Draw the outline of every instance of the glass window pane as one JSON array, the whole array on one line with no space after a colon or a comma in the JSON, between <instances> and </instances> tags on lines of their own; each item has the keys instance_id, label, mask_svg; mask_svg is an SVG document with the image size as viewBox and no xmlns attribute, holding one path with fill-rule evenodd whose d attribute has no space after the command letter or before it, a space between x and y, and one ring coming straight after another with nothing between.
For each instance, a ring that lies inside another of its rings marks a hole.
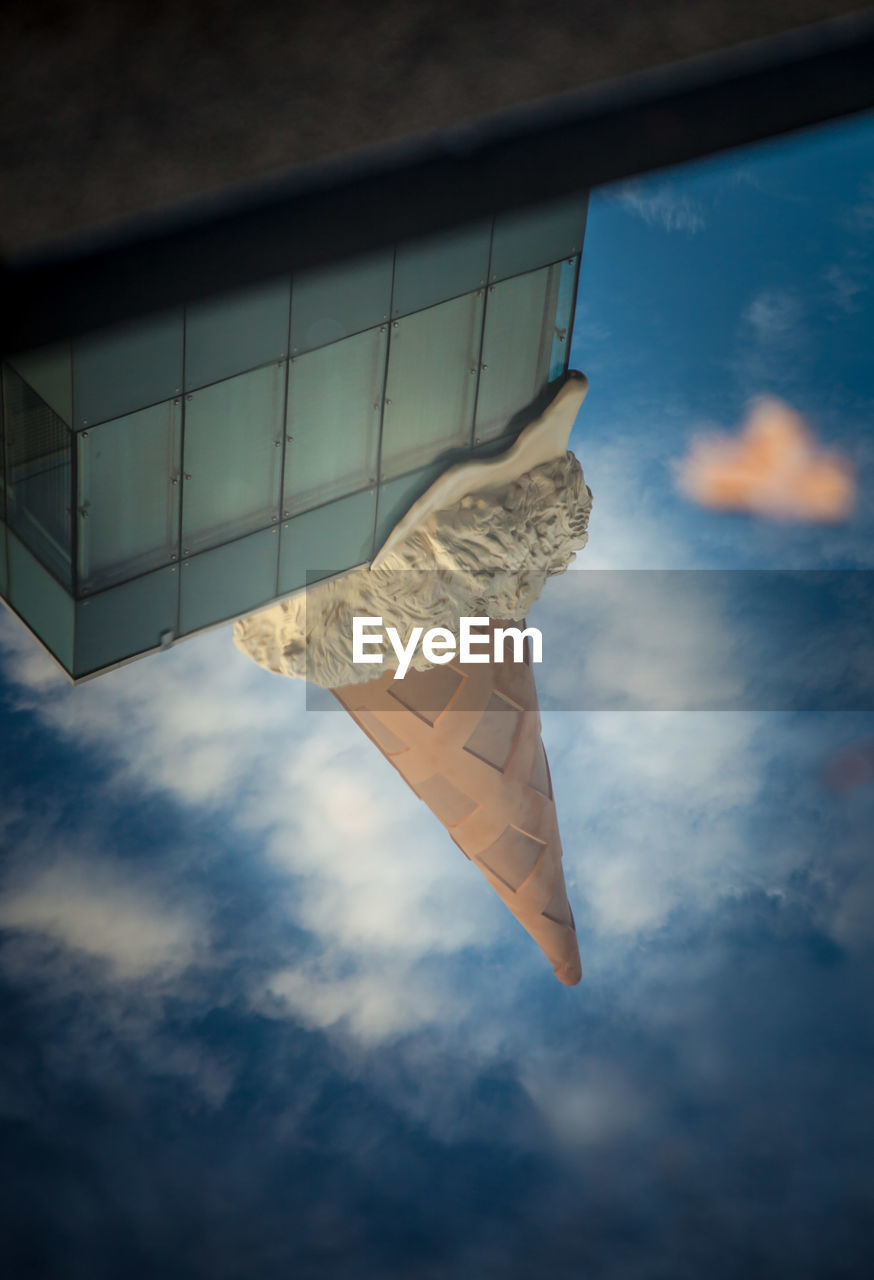
<instances>
[{"instance_id":1,"label":"glass window pane","mask_svg":"<svg viewBox=\"0 0 874 1280\"><path fill-rule=\"evenodd\" d=\"M77 429L121 416L171 398L181 392L183 352L183 309L179 309L73 340L74 425Z\"/></svg>"},{"instance_id":2,"label":"glass window pane","mask_svg":"<svg viewBox=\"0 0 874 1280\"><path fill-rule=\"evenodd\" d=\"M178 592L179 576L177 565L158 570L90 597L76 604L75 676L83 676L131 657L160 647L163 639L172 639L178 632Z\"/></svg>"},{"instance_id":3,"label":"glass window pane","mask_svg":"<svg viewBox=\"0 0 874 1280\"><path fill-rule=\"evenodd\" d=\"M375 327L388 320L390 312L394 253L389 250L328 267L297 273L292 280L291 339L293 354L324 345L369 328Z\"/></svg>"},{"instance_id":4,"label":"glass window pane","mask_svg":"<svg viewBox=\"0 0 874 1280\"><path fill-rule=\"evenodd\" d=\"M7 553L6 536L6 528L4 524L0 523L0 595L8 599Z\"/></svg>"},{"instance_id":5,"label":"glass window pane","mask_svg":"<svg viewBox=\"0 0 874 1280\"><path fill-rule=\"evenodd\" d=\"M188 306L186 310L185 333L185 387L192 389L286 357L288 349L290 281L287 277L252 289L240 290Z\"/></svg>"},{"instance_id":6,"label":"glass window pane","mask_svg":"<svg viewBox=\"0 0 874 1280\"><path fill-rule=\"evenodd\" d=\"M185 634L263 606L276 597L279 536L279 525L270 528L183 561L181 574L180 632Z\"/></svg>"},{"instance_id":7,"label":"glass window pane","mask_svg":"<svg viewBox=\"0 0 874 1280\"><path fill-rule=\"evenodd\" d=\"M441 462L381 484L379 488L377 526L375 552L379 551L398 522L418 499L445 470Z\"/></svg>"},{"instance_id":8,"label":"glass window pane","mask_svg":"<svg viewBox=\"0 0 874 1280\"><path fill-rule=\"evenodd\" d=\"M62 420L10 366L4 367L4 429L6 441L7 522L45 566L68 587L71 581L72 432Z\"/></svg>"},{"instance_id":9,"label":"glass window pane","mask_svg":"<svg viewBox=\"0 0 874 1280\"><path fill-rule=\"evenodd\" d=\"M278 520L286 367L285 361L221 382L187 395L184 431L183 554L218 544Z\"/></svg>"},{"instance_id":10,"label":"glass window pane","mask_svg":"<svg viewBox=\"0 0 874 1280\"><path fill-rule=\"evenodd\" d=\"M69 425L73 424L71 343L67 341L10 356L10 362L21 376L53 410L60 417Z\"/></svg>"},{"instance_id":11,"label":"glass window pane","mask_svg":"<svg viewBox=\"0 0 874 1280\"><path fill-rule=\"evenodd\" d=\"M19 540L11 532L7 532L9 584L8 598L13 608L66 669L72 672L74 615L72 598Z\"/></svg>"},{"instance_id":12,"label":"glass window pane","mask_svg":"<svg viewBox=\"0 0 874 1280\"><path fill-rule=\"evenodd\" d=\"M470 445L481 335L483 298L472 293L396 321L392 324L381 455L381 477L392 477L431 461L447 449Z\"/></svg>"},{"instance_id":13,"label":"glass window pane","mask_svg":"<svg viewBox=\"0 0 874 1280\"><path fill-rule=\"evenodd\" d=\"M282 524L280 551L279 594L286 594L307 585L307 575L327 576L369 562L373 554L374 523L376 508L376 492L375 488L307 512Z\"/></svg>"},{"instance_id":14,"label":"glass window pane","mask_svg":"<svg viewBox=\"0 0 874 1280\"><path fill-rule=\"evenodd\" d=\"M178 552L178 485L180 438L180 406L170 401L78 433L78 548L80 589L88 591L168 563Z\"/></svg>"},{"instance_id":15,"label":"glass window pane","mask_svg":"<svg viewBox=\"0 0 874 1280\"><path fill-rule=\"evenodd\" d=\"M375 483L379 440L379 423L385 373L387 326L383 326L294 359L290 372L283 509L285 514L305 509Z\"/></svg>"},{"instance_id":16,"label":"glass window pane","mask_svg":"<svg viewBox=\"0 0 874 1280\"><path fill-rule=\"evenodd\" d=\"M392 307L394 316L404 315L483 287L487 280L491 234L491 220L401 246L397 249Z\"/></svg>"},{"instance_id":17,"label":"glass window pane","mask_svg":"<svg viewBox=\"0 0 874 1280\"><path fill-rule=\"evenodd\" d=\"M490 281L499 280L577 255L582 251L589 193L579 193L555 203L499 216L495 220L490 269Z\"/></svg>"},{"instance_id":18,"label":"glass window pane","mask_svg":"<svg viewBox=\"0 0 874 1280\"><path fill-rule=\"evenodd\" d=\"M559 274L558 267L550 267L543 270L512 278L490 287L487 297L482 363L477 404L475 439L477 443L501 435L512 417L527 406L546 385L554 336Z\"/></svg>"}]
</instances>

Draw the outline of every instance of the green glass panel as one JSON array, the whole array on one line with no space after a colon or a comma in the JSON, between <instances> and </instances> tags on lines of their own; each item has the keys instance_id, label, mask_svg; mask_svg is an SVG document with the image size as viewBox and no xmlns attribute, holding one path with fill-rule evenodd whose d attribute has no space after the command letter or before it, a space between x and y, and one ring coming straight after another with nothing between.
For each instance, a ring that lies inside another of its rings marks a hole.
<instances>
[{"instance_id":1,"label":"green glass panel","mask_svg":"<svg viewBox=\"0 0 874 1280\"><path fill-rule=\"evenodd\" d=\"M561 377L566 371L568 367L571 338L571 327L576 289L578 281L579 257L562 263L559 268L559 279L553 335L548 374L548 381L551 382Z\"/></svg>"},{"instance_id":2,"label":"green glass panel","mask_svg":"<svg viewBox=\"0 0 874 1280\"><path fill-rule=\"evenodd\" d=\"M24 379L63 421L69 425L73 423L72 388L72 366L71 343L66 341L9 357L10 363Z\"/></svg>"},{"instance_id":3,"label":"green glass panel","mask_svg":"<svg viewBox=\"0 0 874 1280\"><path fill-rule=\"evenodd\" d=\"M7 532L8 577L8 599L14 609L68 672L72 672L74 615L72 598L12 532Z\"/></svg>"},{"instance_id":4,"label":"green glass panel","mask_svg":"<svg viewBox=\"0 0 874 1280\"><path fill-rule=\"evenodd\" d=\"M6 365L3 372L6 473L6 518L9 525L45 566L68 587L71 582L72 433L66 424L10 366Z\"/></svg>"},{"instance_id":5,"label":"green glass panel","mask_svg":"<svg viewBox=\"0 0 874 1280\"><path fill-rule=\"evenodd\" d=\"M90 597L76 604L75 676L80 677L156 648L175 637L178 630L178 594L179 575L177 566L164 568Z\"/></svg>"},{"instance_id":6,"label":"green glass panel","mask_svg":"<svg viewBox=\"0 0 874 1280\"><path fill-rule=\"evenodd\" d=\"M182 534L183 554L214 546L278 520L280 488L286 364L251 371L187 395L184 431Z\"/></svg>"},{"instance_id":7,"label":"green glass panel","mask_svg":"<svg viewBox=\"0 0 874 1280\"><path fill-rule=\"evenodd\" d=\"M8 598L7 548L7 539L6 528L4 524L0 523L0 596Z\"/></svg>"},{"instance_id":8,"label":"green glass panel","mask_svg":"<svg viewBox=\"0 0 874 1280\"><path fill-rule=\"evenodd\" d=\"M376 508L376 488L328 504L298 516L282 525L280 549L279 594L286 594L307 585L307 575L327 576L369 562L373 554L374 523Z\"/></svg>"},{"instance_id":9,"label":"green glass panel","mask_svg":"<svg viewBox=\"0 0 874 1280\"><path fill-rule=\"evenodd\" d=\"M155 568L178 556L180 406L173 401L169 401L78 433L78 497L77 501L79 580L80 590L92 590Z\"/></svg>"},{"instance_id":10,"label":"green glass panel","mask_svg":"<svg viewBox=\"0 0 874 1280\"><path fill-rule=\"evenodd\" d=\"M263 606L276 597L279 532L278 525L193 557L183 562L181 572L180 632L185 634Z\"/></svg>"},{"instance_id":11,"label":"green glass panel","mask_svg":"<svg viewBox=\"0 0 874 1280\"><path fill-rule=\"evenodd\" d=\"M383 326L294 359L290 372L283 509L285 515L323 503L376 482L380 421L388 334Z\"/></svg>"},{"instance_id":12,"label":"green glass panel","mask_svg":"<svg viewBox=\"0 0 874 1280\"><path fill-rule=\"evenodd\" d=\"M179 309L142 320L125 324L75 340L73 346L74 425L77 429L115 418L171 398L181 392L183 353L183 309Z\"/></svg>"},{"instance_id":13,"label":"green glass panel","mask_svg":"<svg viewBox=\"0 0 874 1280\"><path fill-rule=\"evenodd\" d=\"M390 250L346 261L334 266L297 273L292 280L291 341L293 354L328 344L350 335L378 325L388 320L390 312L394 253Z\"/></svg>"},{"instance_id":14,"label":"green glass panel","mask_svg":"<svg viewBox=\"0 0 874 1280\"><path fill-rule=\"evenodd\" d=\"M381 478L392 478L431 461L448 449L470 445L482 325L483 298L472 293L401 319L392 323L381 452Z\"/></svg>"},{"instance_id":15,"label":"green glass panel","mask_svg":"<svg viewBox=\"0 0 874 1280\"><path fill-rule=\"evenodd\" d=\"M558 295L559 268L550 267L503 281L488 288L481 372L477 402L475 443L503 434L514 415L524 409L546 385L555 330L556 303Z\"/></svg>"},{"instance_id":16,"label":"green glass panel","mask_svg":"<svg viewBox=\"0 0 874 1280\"><path fill-rule=\"evenodd\" d=\"M240 290L188 306L186 310L185 345L185 387L192 389L286 357L288 352L290 282L287 277L252 289Z\"/></svg>"},{"instance_id":17,"label":"green glass panel","mask_svg":"<svg viewBox=\"0 0 874 1280\"><path fill-rule=\"evenodd\" d=\"M495 220L490 269L490 281L499 280L577 255L582 251L589 193L578 193L555 203L498 216Z\"/></svg>"},{"instance_id":18,"label":"green glass panel","mask_svg":"<svg viewBox=\"0 0 874 1280\"><path fill-rule=\"evenodd\" d=\"M417 311L459 295L477 290L487 284L491 231L491 220L400 246L396 254L392 312L395 317Z\"/></svg>"},{"instance_id":19,"label":"green glass panel","mask_svg":"<svg viewBox=\"0 0 874 1280\"><path fill-rule=\"evenodd\" d=\"M442 463L437 463L407 475L402 476L380 485L378 499L378 509L375 551L378 552L399 520L403 517L417 499L423 495L445 469Z\"/></svg>"}]
</instances>

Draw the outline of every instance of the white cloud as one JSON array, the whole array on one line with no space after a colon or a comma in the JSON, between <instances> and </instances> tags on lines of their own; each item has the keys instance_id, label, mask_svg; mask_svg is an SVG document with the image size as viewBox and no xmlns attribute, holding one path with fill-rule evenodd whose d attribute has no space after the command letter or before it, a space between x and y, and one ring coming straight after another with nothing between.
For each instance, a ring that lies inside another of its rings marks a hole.
<instances>
[{"instance_id":1,"label":"white cloud","mask_svg":"<svg viewBox=\"0 0 874 1280\"><path fill-rule=\"evenodd\" d=\"M63 682L45 682L25 645L12 644L7 668L20 683L19 700L78 750L90 752L110 774L109 785L120 799L164 792L193 811L221 813L257 877L284 877L287 889L274 889L273 906L312 937L323 974L353 967L367 999L352 1024L390 1027L379 1007L405 1009L411 972L424 959L452 955L465 946L483 947L502 925L505 908L437 822L343 710L307 712L303 685L260 670L233 647L229 630L224 628L75 688ZM54 926L68 938L86 936L87 904L78 902L73 918ZM33 895L18 903L18 919L44 924L50 916ZM313 987L313 999L320 1003L325 993L309 969L295 979L297 993ZM148 937L134 928L130 946L146 964ZM105 925L100 940L122 963L121 940L107 938ZM288 966L278 969L276 982L291 992ZM282 1006L287 1016L298 1017L298 1006L289 997ZM207 849L186 854L187 859L209 859ZM542 960L536 952L529 957L532 967ZM519 929L519 946L525 949L526 937Z\"/></svg>"},{"instance_id":2,"label":"white cloud","mask_svg":"<svg viewBox=\"0 0 874 1280\"><path fill-rule=\"evenodd\" d=\"M62 946L104 963L109 978L122 981L152 976L167 977L180 972L194 959L201 939L198 924L186 909L170 907L151 890L129 882L118 865L75 858L57 860L7 887L0 900L0 928L35 933Z\"/></svg>"},{"instance_id":3,"label":"white cloud","mask_svg":"<svg viewBox=\"0 0 874 1280\"><path fill-rule=\"evenodd\" d=\"M709 912L726 895L777 881L793 869L792 850L786 850L779 866L763 857L749 840L748 819L762 786L764 762L757 747L762 718L753 714L680 712L561 714L548 717L547 741L556 735L564 768L556 783L566 862L578 923L598 937L624 941L613 958L624 956L627 944L664 928L675 911Z\"/></svg>"},{"instance_id":4,"label":"white cloud","mask_svg":"<svg viewBox=\"0 0 874 1280\"><path fill-rule=\"evenodd\" d=\"M221 801L250 769L261 750L285 723L293 722L293 711L274 695L282 685L265 675L266 687L258 681L256 669L235 652L227 630L220 630L164 653L136 662L74 688L62 679L48 678L54 667L25 637L12 636L6 667L20 686L20 705L36 710L41 719L67 739L96 750L120 780L167 791L182 802L196 805Z\"/></svg>"},{"instance_id":5,"label":"white cloud","mask_svg":"<svg viewBox=\"0 0 874 1280\"><path fill-rule=\"evenodd\" d=\"M546 1061L537 1054L528 1057L521 1067L521 1082L551 1130L554 1139L563 1147L592 1149L602 1145L611 1146L624 1138L639 1139L642 1132L650 1129L658 1118L653 1112L651 1100L615 1062L589 1057L582 1061L569 1060L561 1055Z\"/></svg>"},{"instance_id":6,"label":"white cloud","mask_svg":"<svg viewBox=\"0 0 874 1280\"><path fill-rule=\"evenodd\" d=\"M803 308L799 299L796 295L784 289L770 288L761 291L752 299L744 311L743 320L748 327L754 340L760 344L779 345L794 344L799 334L799 327L803 318Z\"/></svg>"},{"instance_id":7,"label":"white cloud","mask_svg":"<svg viewBox=\"0 0 874 1280\"><path fill-rule=\"evenodd\" d=\"M573 568L585 570L678 568L691 567L696 563L695 549L679 538L671 525L669 509L673 496L669 459L665 458L657 421L643 439L637 428L632 436L619 421L609 443L587 439L583 417L571 439L571 447L578 455L594 495L587 546L577 557ZM652 415L651 406L645 412Z\"/></svg>"},{"instance_id":8,"label":"white cloud","mask_svg":"<svg viewBox=\"0 0 874 1280\"><path fill-rule=\"evenodd\" d=\"M541 673L541 688L549 697L549 705L584 709L601 707L667 711L678 708L702 709L741 705L747 680L737 658L738 640L724 624L721 597L709 591L710 575L637 572L576 573L550 595L532 619L546 629L550 652L558 655ZM582 644L580 640L580 618L585 619Z\"/></svg>"},{"instance_id":9,"label":"white cloud","mask_svg":"<svg viewBox=\"0 0 874 1280\"><path fill-rule=\"evenodd\" d=\"M703 229L706 223L703 206L685 194L678 193L670 184L655 186L650 182L645 183L634 181L613 189L610 196L629 212L639 217L648 224L660 227L669 232L681 231L691 235Z\"/></svg>"},{"instance_id":10,"label":"white cloud","mask_svg":"<svg viewBox=\"0 0 874 1280\"><path fill-rule=\"evenodd\" d=\"M802 403L809 394L809 369L806 357L811 341L807 309L799 295L792 291L778 286L767 286L756 291L743 308L738 319L735 349L728 354L726 363L738 379L741 391L749 398L771 390L793 403Z\"/></svg>"},{"instance_id":11,"label":"white cloud","mask_svg":"<svg viewBox=\"0 0 874 1280\"><path fill-rule=\"evenodd\" d=\"M324 1029L341 1027L368 1045L389 1038L405 1035L435 1021L444 1021L449 1013L451 1003L448 990L439 991L425 983L398 983L397 976L388 969L370 966L363 972L331 976L320 963L318 970L312 967L279 970L270 977L257 1001L262 1012L276 1016L291 1014L304 1025Z\"/></svg>"},{"instance_id":12,"label":"white cloud","mask_svg":"<svg viewBox=\"0 0 874 1280\"><path fill-rule=\"evenodd\" d=\"M868 290L868 282L863 276L869 273L858 268L853 273L843 266L834 264L824 272L823 278L827 288L829 299L836 308L845 314L852 314L861 310L860 295L864 295Z\"/></svg>"}]
</instances>

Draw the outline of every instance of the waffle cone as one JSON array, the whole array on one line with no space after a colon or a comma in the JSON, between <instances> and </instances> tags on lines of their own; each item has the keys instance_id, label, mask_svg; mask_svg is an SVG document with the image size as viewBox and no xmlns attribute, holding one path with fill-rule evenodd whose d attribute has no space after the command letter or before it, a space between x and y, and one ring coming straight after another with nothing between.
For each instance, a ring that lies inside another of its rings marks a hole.
<instances>
[{"instance_id":1,"label":"waffle cone","mask_svg":"<svg viewBox=\"0 0 874 1280\"><path fill-rule=\"evenodd\" d=\"M377 679L332 690L335 696L420 799L424 801L546 955L558 980L572 986L582 977L578 943L563 876L561 844L547 759L542 741L538 702L532 666L512 660L512 645L507 642L505 661L484 663L450 663L395 679L392 670ZM523 625L495 622L490 628Z\"/></svg>"}]
</instances>

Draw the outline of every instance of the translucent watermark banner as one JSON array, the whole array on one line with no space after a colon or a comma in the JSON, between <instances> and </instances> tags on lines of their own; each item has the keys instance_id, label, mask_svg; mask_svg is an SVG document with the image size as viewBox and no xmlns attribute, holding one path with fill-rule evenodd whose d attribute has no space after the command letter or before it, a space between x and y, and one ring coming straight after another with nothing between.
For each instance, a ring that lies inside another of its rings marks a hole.
<instances>
[{"instance_id":1,"label":"translucent watermark banner","mask_svg":"<svg viewBox=\"0 0 874 1280\"><path fill-rule=\"evenodd\" d=\"M475 695L481 710L513 702L511 685L534 680L540 710L649 710L874 711L874 571L578 570L547 581L535 603L541 584L524 581L524 575L410 571L382 572L363 602L355 591L344 598L341 579L308 588L305 654L309 707L339 706L326 688L382 680L391 697L437 714L455 708L472 710ZM370 633L367 663L352 663L355 617L360 632ZM507 632L499 658L493 646L498 629ZM482 637L463 650L465 626L469 637ZM522 646L512 632L529 629Z\"/></svg>"}]
</instances>

